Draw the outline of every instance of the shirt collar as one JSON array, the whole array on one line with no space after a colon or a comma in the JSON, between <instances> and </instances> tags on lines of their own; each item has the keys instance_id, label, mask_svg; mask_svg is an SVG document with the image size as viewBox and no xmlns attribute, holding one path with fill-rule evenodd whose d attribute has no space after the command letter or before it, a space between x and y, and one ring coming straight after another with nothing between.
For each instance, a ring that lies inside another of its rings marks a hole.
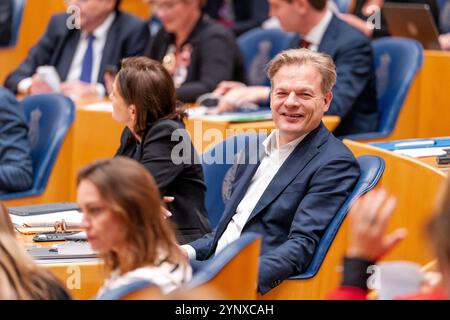
<instances>
[{"instance_id":1,"label":"shirt collar","mask_svg":"<svg viewBox=\"0 0 450 320\"><path fill-rule=\"evenodd\" d=\"M100 25L93 31L93 35L95 36L95 39L106 38L108 32L110 28L113 23L117 13L113 12L104 20L104 22ZM87 38L87 33L85 32L83 32L83 37L86 38Z\"/></svg>"},{"instance_id":2,"label":"shirt collar","mask_svg":"<svg viewBox=\"0 0 450 320\"><path fill-rule=\"evenodd\" d=\"M322 40L324 34L327 29L330 22L331 22L332 16L332 12L328 9L327 9L325 14L322 18L317 25L312 28L309 33L304 36L304 40L305 40L314 45L319 46Z\"/></svg>"},{"instance_id":3,"label":"shirt collar","mask_svg":"<svg viewBox=\"0 0 450 320\"><path fill-rule=\"evenodd\" d=\"M268 137L262 143L265 149L265 154L268 155L274 152L275 151L289 152L293 151L298 144L305 138L306 134L301 136L298 138L284 145L280 148L278 146L278 131L277 129L272 131Z\"/></svg>"}]
</instances>

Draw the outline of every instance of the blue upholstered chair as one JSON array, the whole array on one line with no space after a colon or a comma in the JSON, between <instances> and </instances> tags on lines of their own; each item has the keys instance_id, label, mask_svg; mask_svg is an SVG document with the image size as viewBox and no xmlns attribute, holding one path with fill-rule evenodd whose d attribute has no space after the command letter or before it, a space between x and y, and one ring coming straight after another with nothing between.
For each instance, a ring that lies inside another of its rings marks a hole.
<instances>
[{"instance_id":1,"label":"blue upholstered chair","mask_svg":"<svg viewBox=\"0 0 450 320\"><path fill-rule=\"evenodd\" d=\"M17 43L19 33L22 20L23 13L25 4L25 0L13 0L12 11L11 37L10 42L3 46L4 47L14 47Z\"/></svg>"},{"instance_id":2,"label":"blue upholstered chair","mask_svg":"<svg viewBox=\"0 0 450 320\"><path fill-rule=\"evenodd\" d=\"M376 73L377 107L380 114L378 130L374 132L350 135L341 138L357 140L366 140L382 138L389 136L394 129L397 119L413 81L423 62L423 47L418 41L411 39L396 37L386 37L372 41L374 53L374 65Z\"/></svg>"},{"instance_id":3,"label":"blue upholstered chair","mask_svg":"<svg viewBox=\"0 0 450 320\"><path fill-rule=\"evenodd\" d=\"M247 84L252 85L258 85L269 86L270 84L265 72L265 68L268 62L279 52L289 48L291 43L294 38L293 34L284 32L279 29L269 29L255 28L241 35L237 40L244 57L244 63L247 80Z\"/></svg>"},{"instance_id":4,"label":"blue upholstered chair","mask_svg":"<svg viewBox=\"0 0 450 320\"><path fill-rule=\"evenodd\" d=\"M255 233L248 232L243 234L213 257L204 263L194 274L193 279L184 286L180 288L180 292L189 293L196 289L205 289L209 286L216 290L218 295L225 295L222 297L210 297L210 299L217 299L221 298L230 299L252 299L256 298L257 287L258 265L260 250L260 244L261 236ZM193 298L197 297L194 294Z\"/></svg>"},{"instance_id":5,"label":"blue upholstered chair","mask_svg":"<svg viewBox=\"0 0 450 320\"><path fill-rule=\"evenodd\" d=\"M30 190L19 192L0 195L0 200L6 200L41 195L46 188L48 180L62 144L75 118L75 105L70 99L60 94L41 94L29 96L23 99L22 103L24 107L25 117L28 123L29 129L28 135L31 146L31 155L33 163L33 185Z\"/></svg>"},{"instance_id":6,"label":"blue upholstered chair","mask_svg":"<svg viewBox=\"0 0 450 320\"><path fill-rule=\"evenodd\" d=\"M100 296L96 297L96 300L120 300L124 299L131 294L147 289L152 288L156 288L155 284L151 281L139 279L131 282L107 292Z\"/></svg>"},{"instance_id":7,"label":"blue upholstered chair","mask_svg":"<svg viewBox=\"0 0 450 320\"><path fill-rule=\"evenodd\" d=\"M319 270L330 247L353 202L359 197L374 188L380 179L384 171L385 163L383 159L379 157L370 155L359 156L357 160L360 166L361 174L354 190L338 211L322 237L316 249L311 262L306 271L301 274L288 278L293 280L298 279L308 279L314 277Z\"/></svg>"},{"instance_id":8,"label":"blue upholstered chair","mask_svg":"<svg viewBox=\"0 0 450 320\"><path fill-rule=\"evenodd\" d=\"M247 145L251 146L256 152L260 152L254 148L259 145L259 141L265 139L266 135L262 134L258 135L252 133L233 136L219 143L201 155L203 160L202 165L204 174L204 178L207 189L205 199L205 204L208 214L208 218L212 228L216 227L223 213L226 199L231 187L231 183L234 177L232 167L236 160L236 155Z\"/></svg>"}]
</instances>

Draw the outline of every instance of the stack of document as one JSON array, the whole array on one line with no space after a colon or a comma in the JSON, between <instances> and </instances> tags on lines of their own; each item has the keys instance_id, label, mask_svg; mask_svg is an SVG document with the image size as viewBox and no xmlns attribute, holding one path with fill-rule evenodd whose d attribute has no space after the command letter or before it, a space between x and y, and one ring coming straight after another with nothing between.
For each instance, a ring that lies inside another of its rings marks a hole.
<instances>
[{"instance_id":1,"label":"stack of document","mask_svg":"<svg viewBox=\"0 0 450 320\"><path fill-rule=\"evenodd\" d=\"M53 227L56 222L61 222L63 219L67 227L76 227L81 225L82 220L83 216L82 213L76 210L69 211L55 212L53 213L39 214L28 216L21 216L13 214L9 214L13 224L18 227L24 226L31 227Z\"/></svg>"}]
</instances>

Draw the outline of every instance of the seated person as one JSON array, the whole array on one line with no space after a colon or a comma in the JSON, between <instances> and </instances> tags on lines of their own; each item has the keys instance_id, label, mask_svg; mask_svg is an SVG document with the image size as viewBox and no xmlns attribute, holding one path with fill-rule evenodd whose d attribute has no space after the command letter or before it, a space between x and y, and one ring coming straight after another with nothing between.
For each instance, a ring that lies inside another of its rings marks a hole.
<instances>
[{"instance_id":1,"label":"seated person","mask_svg":"<svg viewBox=\"0 0 450 320\"><path fill-rule=\"evenodd\" d=\"M31 150L30 143L28 139L28 129L23 112L23 108L11 93L4 88L0 88L0 194L4 193L22 191L32 188L33 180Z\"/></svg>"},{"instance_id":2,"label":"seated person","mask_svg":"<svg viewBox=\"0 0 450 320\"><path fill-rule=\"evenodd\" d=\"M378 126L378 112L376 102L376 87L372 48L369 39L363 35L356 29L339 19L328 9L326 0L269 0L271 15L277 17L284 31L298 33L302 39L293 45L307 48L311 50L329 54L333 58L337 71L337 81L333 91L333 100L327 114L339 116L342 120L334 132L336 136L375 131ZM214 93L219 96L223 96L215 112L220 112L231 110L236 106L251 102L266 102L269 96L269 88L254 86L246 87L240 84L225 82L220 84Z\"/></svg>"},{"instance_id":3,"label":"seated person","mask_svg":"<svg viewBox=\"0 0 450 320\"><path fill-rule=\"evenodd\" d=\"M174 201L168 204L169 211L173 214L171 218L177 230L179 242L184 243L197 239L211 230L207 218L204 200L206 188L203 178L202 167L183 123L184 113L177 104L174 84L168 72L159 62L143 57L131 57L123 60L121 69L115 79L110 97L113 103L113 118L126 125L121 138L121 144L116 154L132 158L144 165L156 180L161 195L174 197ZM180 157L187 156L187 161L176 162L173 156L173 149L180 145L185 147L186 154Z\"/></svg>"},{"instance_id":4,"label":"seated person","mask_svg":"<svg viewBox=\"0 0 450 320\"><path fill-rule=\"evenodd\" d=\"M186 258L178 245L173 231L168 221L164 216L159 191L153 178L143 166L134 160L122 157L98 161L81 169L77 178L77 201L84 215L82 225L86 232L88 240L94 250L100 253L103 258L106 269L109 275L98 293L98 298L107 293L134 280L149 280L159 287L165 295L191 279L191 268Z\"/></svg>"},{"instance_id":5,"label":"seated person","mask_svg":"<svg viewBox=\"0 0 450 320\"><path fill-rule=\"evenodd\" d=\"M221 220L213 232L183 247L191 259L202 261L210 258L245 232L254 232L262 235L261 255L259 259L259 270L258 291L264 294L289 277L302 272L308 267L317 245L331 220L352 191L360 173L358 163L346 146L326 129L321 120L324 114L330 106L333 95L331 91L336 78L335 66L331 58L327 55L304 49L293 49L279 54L268 64L268 76L272 82L271 99L271 109L276 128L265 140L260 147L259 159L256 164L248 163L238 164L230 197L226 204ZM251 150L243 150L249 157L256 156Z\"/></svg>"},{"instance_id":6,"label":"seated person","mask_svg":"<svg viewBox=\"0 0 450 320\"><path fill-rule=\"evenodd\" d=\"M238 36L247 31L261 26L264 21L268 18L268 8L269 8L267 0L248 0L244 1L240 0L207 0L204 11L210 17L218 21L222 24L232 29L235 35Z\"/></svg>"},{"instance_id":7,"label":"seated person","mask_svg":"<svg viewBox=\"0 0 450 320\"><path fill-rule=\"evenodd\" d=\"M79 7L79 15L75 12L72 16L65 14L59 14L52 17L45 33L38 42L30 51L24 62L8 76L4 86L16 93L28 94L51 92L55 90L36 73L39 66L49 65L54 66L62 82L60 89L63 93L75 99L84 96L105 96L104 75L107 68L117 67L122 58L141 54L148 40L149 31L146 23L131 15L121 12L118 8L121 0L92 0L78 1L72 0L68 2Z\"/></svg>"},{"instance_id":8,"label":"seated person","mask_svg":"<svg viewBox=\"0 0 450 320\"><path fill-rule=\"evenodd\" d=\"M48 270L35 264L27 253L22 245L16 237L14 229L7 210L1 203L0 206L0 296L0 300L66 300L70 299L70 295L59 280Z\"/></svg>"},{"instance_id":9,"label":"seated person","mask_svg":"<svg viewBox=\"0 0 450 320\"><path fill-rule=\"evenodd\" d=\"M12 29L12 23L13 5L12 0L2 0L4 1L0 1L0 47L2 46L6 46L10 43L11 39Z\"/></svg>"},{"instance_id":10,"label":"seated person","mask_svg":"<svg viewBox=\"0 0 450 320\"><path fill-rule=\"evenodd\" d=\"M349 224L350 228L349 245L343 262L344 268L343 277L341 286L329 294L329 299L338 300L362 300L367 299L368 290L367 281L370 275L367 271L369 266L373 265L394 247L400 241L406 236L406 230L400 228L387 236L386 232L387 226L395 207L395 198L391 197L383 190L374 190L364 196L356 202L349 213ZM438 261L438 266L443 278L440 286L435 283L423 283L423 292L397 298L399 299L428 300L441 300L450 298L450 239L448 231L450 227L450 180L448 178L438 203L436 212L427 225L427 233Z\"/></svg>"},{"instance_id":11,"label":"seated person","mask_svg":"<svg viewBox=\"0 0 450 320\"><path fill-rule=\"evenodd\" d=\"M411 4L428 4L436 24L436 26L439 26L439 12L436 0L391 0L387 1L383 0L356 0L353 8L350 8L350 13L344 13L339 15L340 18L361 31L367 36L373 38L377 38L390 35L387 24L382 14L379 16L380 28L374 26L374 21L367 21L386 3L395 3L402 4L400 3Z\"/></svg>"},{"instance_id":12,"label":"seated person","mask_svg":"<svg viewBox=\"0 0 450 320\"><path fill-rule=\"evenodd\" d=\"M177 92L178 99L184 102L195 102L198 97L213 90L223 80L236 80L241 81L243 77L243 65L242 56L233 36L229 30L204 16L201 10L204 0L182 0L178 1L166 0L150 0L152 9L163 24L163 28L153 37L145 51L145 56L162 62L172 76Z\"/></svg>"}]
</instances>

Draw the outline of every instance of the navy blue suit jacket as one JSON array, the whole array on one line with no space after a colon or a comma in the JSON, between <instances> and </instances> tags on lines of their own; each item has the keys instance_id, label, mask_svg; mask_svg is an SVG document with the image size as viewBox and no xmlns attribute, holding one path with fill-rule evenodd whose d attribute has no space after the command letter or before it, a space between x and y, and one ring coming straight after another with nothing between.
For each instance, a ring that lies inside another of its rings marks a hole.
<instances>
[{"instance_id":1,"label":"navy blue suit jacket","mask_svg":"<svg viewBox=\"0 0 450 320\"><path fill-rule=\"evenodd\" d=\"M276 174L256 205L245 225L241 233L254 232L263 235L259 268L259 291L265 293L290 276L303 272L308 266L318 243L329 223L351 192L359 176L359 166L352 153L322 125L309 133L291 154ZM255 164L238 164L236 171L236 175L231 196L225 207L222 217L216 230L189 244L196 250L196 260L205 260L211 257L215 252L218 241L236 211L238 205L244 196L253 176L259 165L260 161Z\"/></svg>"},{"instance_id":2,"label":"navy blue suit jacket","mask_svg":"<svg viewBox=\"0 0 450 320\"><path fill-rule=\"evenodd\" d=\"M0 193L19 191L25 190L31 188L33 182L31 152L30 144L27 136L28 132L28 128L24 116L22 107L17 101L10 91L0 87Z\"/></svg>"},{"instance_id":3,"label":"navy blue suit jacket","mask_svg":"<svg viewBox=\"0 0 450 320\"><path fill-rule=\"evenodd\" d=\"M379 114L377 110L376 93L376 81L373 63L373 54L370 40L358 30L333 15L333 17L325 33L319 46L318 51L324 53L329 54L335 62L337 74L337 82L333 89L333 99L329 110L327 114L340 116L342 121L333 133L337 136L350 134L376 131L378 124ZM298 47L299 42L298 38L292 47Z\"/></svg>"},{"instance_id":4,"label":"navy blue suit jacket","mask_svg":"<svg viewBox=\"0 0 450 320\"><path fill-rule=\"evenodd\" d=\"M25 61L14 71L8 76L5 82L5 86L16 94L18 83L22 80L33 75L38 67L42 65L54 65L62 81L66 79L78 44L81 33L78 29L68 29L66 25L69 15L65 14L59 14L52 17L46 31L35 46L31 49ZM104 75L106 66L119 66L121 58L132 56L141 55L148 41L149 35L149 29L147 24L134 16L118 11L114 20L109 30L102 57L98 79L98 82L104 84Z\"/></svg>"}]
</instances>

